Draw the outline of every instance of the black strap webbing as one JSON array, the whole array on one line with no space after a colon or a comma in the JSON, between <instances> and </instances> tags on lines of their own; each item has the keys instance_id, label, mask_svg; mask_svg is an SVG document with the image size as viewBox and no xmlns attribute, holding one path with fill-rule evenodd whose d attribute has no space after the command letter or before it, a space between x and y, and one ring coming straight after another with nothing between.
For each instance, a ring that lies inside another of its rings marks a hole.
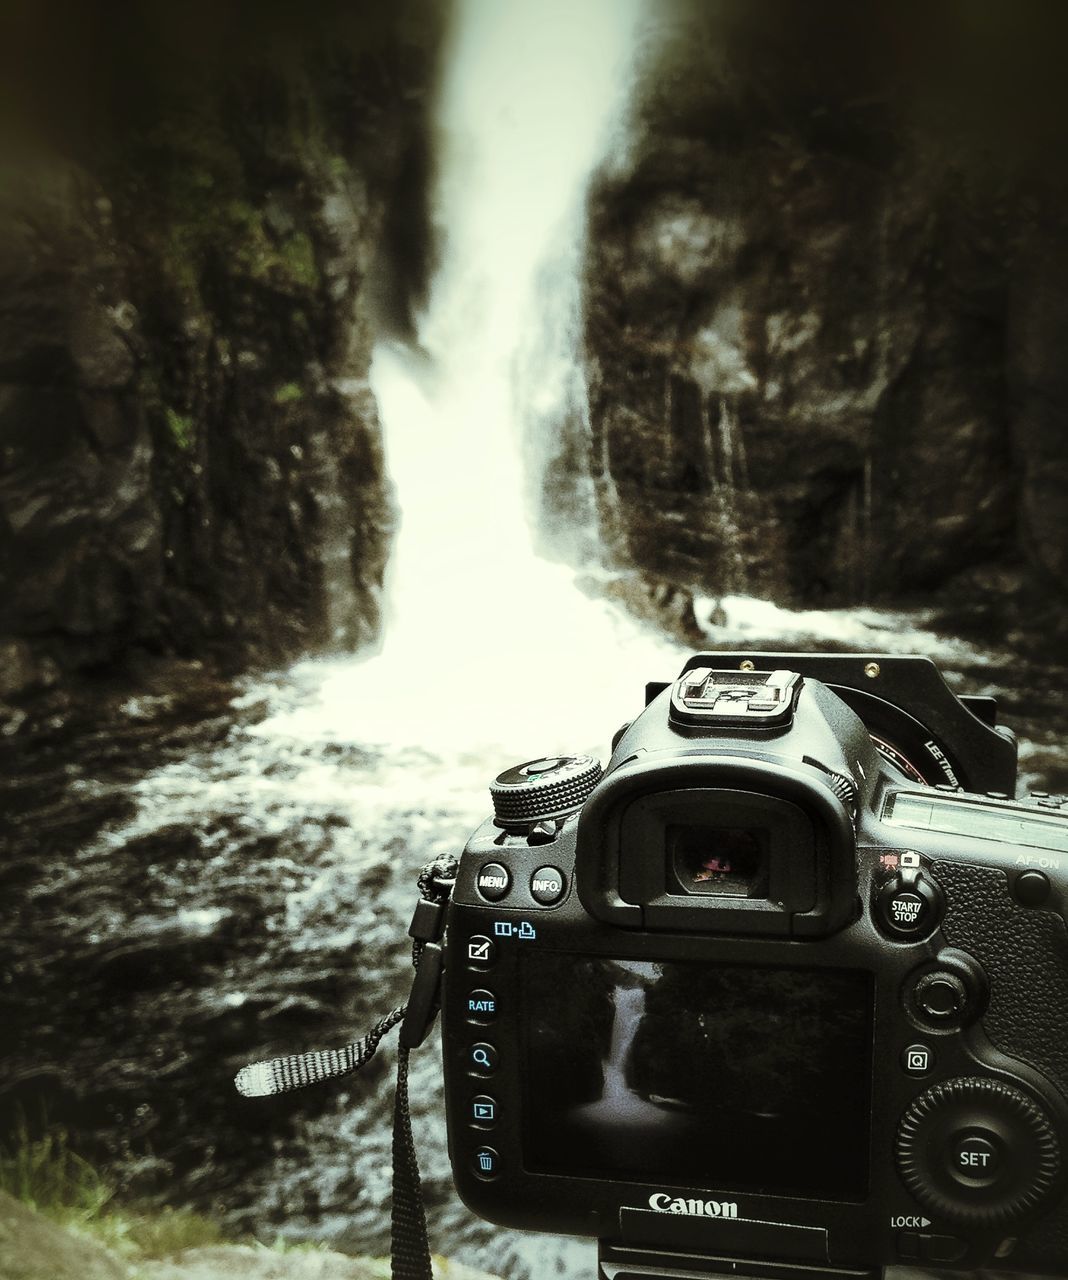
<instances>
[{"instance_id":1,"label":"black strap webbing","mask_svg":"<svg viewBox=\"0 0 1068 1280\"><path fill-rule=\"evenodd\" d=\"M312 1051L257 1062L242 1068L235 1077L235 1086L242 1095L249 1097L269 1096L300 1089L310 1085L345 1076L361 1069L374 1055L383 1037L405 1017L406 1005L394 1009L379 1021L367 1035L343 1048Z\"/></svg>"},{"instance_id":2,"label":"black strap webbing","mask_svg":"<svg viewBox=\"0 0 1068 1280\"><path fill-rule=\"evenodd\" d=\"M423 1043L437 1015L441 978L443 913L455 881L458 864L454 857L442 857L424 867L419 877L420 900L409 932L413 939L412 961L417 973L409 1003L388 1013L365 1037L340 1049L322 1050L262 1061L243 1067L234 1080L238 1091L249 1098L278 1094L357 1072L371 1059L387 1031L403 1021L398 1049L398 1067L394 1109L391 1243L393 1280L432 1280L430 1250L409 1106L408 1074L410 1049Z\"/></svg>"},{"instance_id":3,"label":"black strap webbing","mask_svg":"<svg viewBox=\"0 0 1068 1280\"><path fill-rule=\"evenodd\" d=\"M412 1134L408 1092L409 1049L399 1045L397 1081L394 1110L391 1240L392 1280L432 1280L429 1244L417 1158Z\"/></svg>"}]
</instances>

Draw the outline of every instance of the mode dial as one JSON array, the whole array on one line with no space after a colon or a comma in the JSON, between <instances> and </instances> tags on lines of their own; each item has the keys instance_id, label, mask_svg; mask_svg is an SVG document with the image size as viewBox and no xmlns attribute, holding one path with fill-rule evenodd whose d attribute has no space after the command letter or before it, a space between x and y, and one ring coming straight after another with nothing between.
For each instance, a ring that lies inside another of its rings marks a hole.
<instances>
[{"instance_id":1,"label":"mode dial","mask_svg":"<svg viewBox=\"0 0 1068 1280\"><path fill-rule=\"evenodd\" d=\"M999 1080L977 1077L954 1079L932 1086L908 1108L899 1126L896 1147L897 1166L903 1182L915 1198L930 1213L962 1227L989 1229L1006 1227L1036 1211L1059 1178L1061 1161L1057 1136L1045 1111L1021 1090Z\"/></svg>"},{"instance_id":2,"label":"mode dial","mask_svg":"<svg viewBox=\"0 0 1068 1280\"><path fill-rule=\"evenodd\" d=\"M590 756L562 756L541 758L512 767L499 774L490 787L497 825L504 827L524 827L539 822L562 817L579 809L602 776L602 766Z\"/></svg>"}]
</instances>

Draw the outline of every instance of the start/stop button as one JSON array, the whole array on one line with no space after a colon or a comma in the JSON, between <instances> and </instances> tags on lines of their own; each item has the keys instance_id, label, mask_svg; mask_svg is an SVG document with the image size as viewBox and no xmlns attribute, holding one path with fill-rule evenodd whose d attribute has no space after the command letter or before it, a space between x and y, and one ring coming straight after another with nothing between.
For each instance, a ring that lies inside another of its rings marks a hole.
<instances>
[{"instance_id":1,"label":"start/stop button","mask_svg":"<svg viewBox=\"0 0 1068 1280\"><path fill-rule=\"evenodd\" d=\"M921 939L931 934L941 921L943 906L941 891L932 879L917 869L906 869L892 876L877 893L874 905L874 918L881 931L898 940L909 941Z\"/></svg>"}]
</instances>

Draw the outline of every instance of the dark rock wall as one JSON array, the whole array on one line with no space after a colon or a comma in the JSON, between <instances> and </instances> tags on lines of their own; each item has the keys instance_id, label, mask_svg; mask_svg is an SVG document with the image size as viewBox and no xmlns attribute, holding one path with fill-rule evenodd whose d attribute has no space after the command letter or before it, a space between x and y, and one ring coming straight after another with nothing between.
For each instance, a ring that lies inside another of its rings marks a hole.
<instances>
[{"instance_id":1,"label":"dark rock wall","mask_svg":"<svg viewBox=\"0 0 1068 1280\"><path fill-rule=\"evenodd\" d=\"M1063 196L1063 97L1039 47L1055 35L1011 20L1009 6L983 6L987 30L962 32L979 12L947 5L943 29L910 5L857 7L676 3L659 58L644 80L631 157L602 178L592 198L586 334L595 471L604 521L618 550L653 578L692 590L765 592L787 603L957 599L964 615L1009 600L1068 601L1068 504L1063 497L1068 454L1068 385L1058 351L1068 330L1068 263Z\"/></svg>"},{"instance_id":2,"label":"dark rock wall","mask_svg":"<svg viewBox=\"0 0 1068 1280\"><path fill-rule=\"evenodd\" d=\"M276 660L305 646L366 641L377 631L379 590L392 524L375 406L366 382L371 346L381 319L383 227L392 219L417 229L420 214L402 180L422 148L423 108L436 38L435 6L408 4L387 18L367 5L293 25L281 6L245 14L197 7L181 16L149 3L141 11L142 29L122 35L86 22L68 37L85 41L91 82L70 81L75 52L27 19L22 34L50 75L22 88L23 127L6 129L0 203L0 697L56 680L65 669L110 662L135 646L163 652L216 653L229 663ZM405 300L390 296L394 323Z\"/></svg>"}]
</instances>

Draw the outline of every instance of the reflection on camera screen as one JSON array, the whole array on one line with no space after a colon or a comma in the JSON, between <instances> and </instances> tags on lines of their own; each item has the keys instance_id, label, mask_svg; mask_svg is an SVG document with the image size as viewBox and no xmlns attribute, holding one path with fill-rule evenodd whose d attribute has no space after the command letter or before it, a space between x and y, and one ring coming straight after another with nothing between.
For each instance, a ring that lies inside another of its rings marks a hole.
<instances>
[{"instance_id":1,"label":"reflection on camera screen","mask_svg":"<svg viewBox=\"0 0 1068 1280\"><path fill-rule=\"evenodd\" d=\"M526 1031L524 1160L532 1171L858 1201L866 1196L869 1153L873 979L858 971L742 967L688 962L648 962L554 953L524 955L521 969Z\"/></svg>"}]
</instances>

